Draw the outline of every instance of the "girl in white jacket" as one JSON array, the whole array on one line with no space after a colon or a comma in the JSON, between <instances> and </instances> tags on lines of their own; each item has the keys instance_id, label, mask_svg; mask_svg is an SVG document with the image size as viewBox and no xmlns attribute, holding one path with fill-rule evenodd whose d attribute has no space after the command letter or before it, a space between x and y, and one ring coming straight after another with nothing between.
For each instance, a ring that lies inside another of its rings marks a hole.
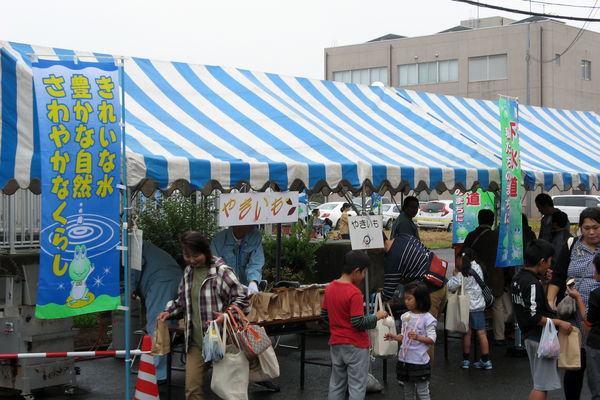
<instances>
[{"instance_id":1,"label":"girl in white jacket","mask_svg":"<svg viewBox=\"0 0 600 400\"><path fill-rule=\"evenodd\" d=\"M489 345L486 332L485 309L485 302L481 288L473 276L476 272L483 282L484 278L481 266L475 261L475 254L474 250L469 248L460 253L457 259L457 264L453 272L453 276L448 282L447 286L449 291L454 292L460 288L463 278L465 281L465 290L470 298L469 329L463 338L463 360L460 368L467 369L471 366L470 358L471 336L474 330L478 338L481 350L481 359L473 363L472 367L489 370L493 368L492 363L489 357Z\"/></svg>"}]
</instances>

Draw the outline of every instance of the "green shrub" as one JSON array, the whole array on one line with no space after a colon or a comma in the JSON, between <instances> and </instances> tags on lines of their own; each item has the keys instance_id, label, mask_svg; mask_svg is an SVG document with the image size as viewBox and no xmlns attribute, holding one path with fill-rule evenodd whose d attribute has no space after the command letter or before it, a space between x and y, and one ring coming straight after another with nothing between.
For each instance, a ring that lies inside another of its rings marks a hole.
<instances>
[{"instance_id":1,"label":"green shrub","mask_svg":"<svg viewBox=\"0 0 600 400\"><path fill-rule=\"evenodd\" d=\"M315 273L316 257L316 252L325 242L325 240L317 241L311 241L312 219L307 226L301 222L294 223L291 228L290 235L282 235L281 244L281 260L280 279L297 281L305 283L312 278ZM264 234L264 240L263 247L265 255L265 266L263 269L263 278L272 281L276 280L276 254L277 242L276 238L268 234Z\"/></svg>"},{"instance_id":2,"label":"green shrub","mask_svg":"<svg viewBox=\"0 0 600 400\"><path fill-rule=\"evenodd\" d=\"M93 327L97 326L98 322L98 313L92 313L88 314L78 315L73 318L73 326L77 328L84 328Z\"/></svg>"},{"instance_id":3,"label":"green shrub","mask_svg":"<svg viewBox=\"0 0 600 400\"><path fill-rule=\"evenodd\" d=\"M151 197L142 202L138 203L134 209L134 218L138 227L144 231L143 237L173 256L180 265L184 266L179 239L182 233L186 231L200 231L209 241L219 228L216 219L217 211L213 205L212 199L204 197L197 199L196 195L186 196L177 191L170 196Z\"/></svg>"}]
</instances>

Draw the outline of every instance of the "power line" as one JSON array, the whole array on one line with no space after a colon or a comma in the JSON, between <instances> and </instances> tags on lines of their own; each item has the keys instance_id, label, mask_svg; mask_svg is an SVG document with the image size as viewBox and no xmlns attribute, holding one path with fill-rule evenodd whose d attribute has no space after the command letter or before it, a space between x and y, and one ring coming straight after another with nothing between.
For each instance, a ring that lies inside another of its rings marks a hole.
<instances>
[{"instance_id":1,"label":"power line","mask_svg":"<svg viewBox=\"0 0 600 400\"><path fill-rule=\"evenodd\" d=\"M568 7L577 8L587 8L585 9L592 8L596 8L596 6L575 5L571 4L559 3L531 0L520 0L525 2L538 4L554 6Z\"/></svg>"},{"instance_id":2,"label":"power line","mask_svg":"<svg viewBox=\"0 0 600 400\"><path fill-rule=\"evenodd\" d=\"M545 13L540 13L509 8L488 4L481 3L477 1L469 0L453 0L451 1L459 2L486 8L494 9L502 11L533 16L538 16L552 18L557 19L561 19L578 21L595 22L600 22L600 19L596 19L579 17L549 14Z\"/></svg>"}]
</instances>

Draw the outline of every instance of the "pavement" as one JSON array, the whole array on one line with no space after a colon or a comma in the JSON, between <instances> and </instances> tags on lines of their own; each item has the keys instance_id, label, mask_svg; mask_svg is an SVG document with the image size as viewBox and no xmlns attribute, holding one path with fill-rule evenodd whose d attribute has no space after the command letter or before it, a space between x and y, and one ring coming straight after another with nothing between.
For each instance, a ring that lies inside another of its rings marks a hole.
<instances>
[{"instance_id":1,"label":"pavement","mask_svg":"<svg viewBox=\"0 0 600 400\"><path fill-rule=\"evenodd\" d=\"M493 370L460 369L459 364L462 358L462 339L457 336L448 338L448 359L444 359L444 344L442 331L438 329L438 339L435 349L435 357L432 364L431 397L437 400L452 400L459 398L466 400L513 400L522 400L527 398L532 385L527 357L511 357L506 354L507 347L491 346L491 359L494 365ZM73 395L64 395L62 387L48 388L35 394L37 399L76 400L124 399L125 368L123 359L105 358L77 361L81 373L77 378L77 386ZM249 391L251 400L267 399L271 400L326 399L330 370L327 366L307 365L304 389L300 389L300 352L279 346L275 349L280 363L281 376L274 381L282 388L280 393L266 392L251 384ZM395 378L395 362L391 358L388 362L387 382L384 382L382 360L377 359L372 364L372 373L384 386L384 390L379 393L368 394L366 398L374 400L403 398L402 391ZM306 359L326 363L330 361L327 342L327 335L321 334L307 335ZM173 371L171 394L171 399L184 399L184 371ZM453 251L449 249L440 249L435 252L442 258L450 261L450 268L453 268ZM279 344L296 345L298 339L295 334L279 337ZM218 399L209 389L210 376L206 375L205 382L207 399ZM565 398L562 391L554 391L549 393L548 399L553 400ZM160 399L168 399L168 386L160 385ZM21 399L17 395L0 392L0 399ZM587 384L583 385L582 400L591 398ZM131 399L135 390L136 374L131 374ZM174 363L180 365L179 355L174 355Z\"/></svg>"}]
</instances>

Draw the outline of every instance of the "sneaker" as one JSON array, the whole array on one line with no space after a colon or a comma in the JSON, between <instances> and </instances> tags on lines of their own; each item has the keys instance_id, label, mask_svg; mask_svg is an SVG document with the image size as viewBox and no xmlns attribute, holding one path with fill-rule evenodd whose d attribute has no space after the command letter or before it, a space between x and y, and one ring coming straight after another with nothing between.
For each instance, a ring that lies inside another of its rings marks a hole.
<instances>
[{"instance_id":1,"label":"sneaker","mask_svg":"<svg viewBox=\"0 0 600 400\"><path fill-rule=\"evenodd\" d=\"M468 360L463 360L460 366L460 368L465 369L469 369L470 367L470 361Z\"/></svg>"},{"instance_id":2,"label":"sneaker","mask_svg":"<svg viewBox=\"0 0 600 400\"><path fill-rule=\"evenodd\" d=\"M484 362L481 360L474 363L473 362L473 367L476 368L480 369L491 370L493 367L491 360Z\"/></svg>"},{"instance_id":3,"label":"sneaker","mask_svg":"<svg viewBox=\"0 0 600 400\"><path fill-rule=\"evenodd\" d=\"M254 382L254 386L255 385L266 391L276 392L280 392L280 388L278 385L271 381L264 381L260 382Z\"/></svg>"}]
</instances>

